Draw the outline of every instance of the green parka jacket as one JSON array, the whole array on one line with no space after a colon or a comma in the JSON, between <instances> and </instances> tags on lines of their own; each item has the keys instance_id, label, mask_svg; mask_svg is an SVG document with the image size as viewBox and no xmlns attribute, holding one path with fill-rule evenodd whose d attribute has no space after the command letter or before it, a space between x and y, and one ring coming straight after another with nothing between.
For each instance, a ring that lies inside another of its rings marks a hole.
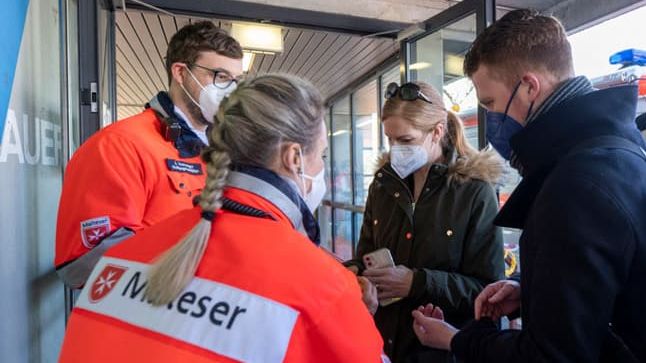
<instances>
[{"instance_id":1,"label":"green parka jacket","mask_svg":"<svg viewBox=\"0 0 646 363\"><path fill-rule=\"evenodd\" d=\"M446 321L458 327L473 318L473 303L480 291L488 284L504 277L504 262L501 230L492 224L498 210L498 204L493 184L500 181L504 162L492 151L483 151L468 159L457 159L448 165L432 164L424 187L416 203L412 201L412 175L403 181L393 170L386 155L370 187L356 257L345 265L357 265L361 273L365 267L362 262L362 256L367 253L385 247L391 251L395 264L406 266L414 271L413 283L408 297L385 307L379 307L375 315L376 324L384 339L384 349L394 362L443 362L451 359L449 354L422 347L412 329L412 310L428 303L436 304L444 310Z\"/></svg>"}]
</instances>

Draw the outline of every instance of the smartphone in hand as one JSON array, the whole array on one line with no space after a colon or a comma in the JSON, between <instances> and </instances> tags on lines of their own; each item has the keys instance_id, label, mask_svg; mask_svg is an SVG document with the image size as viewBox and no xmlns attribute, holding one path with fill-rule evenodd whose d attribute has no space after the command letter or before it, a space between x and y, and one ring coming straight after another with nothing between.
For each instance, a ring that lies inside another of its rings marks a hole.
<instances>
[{"instance_id":1,"label":"smartphone in hand","mask_svg":"<svg viewBox=\"0 0 646 363\"><path fill-rule=\"evenodd\" d=\"M394 260L390 251L386 248L382 248L369 253L368 253L363 256L363 261L366 269L376 268L395 267ZM402 299L400 298L390 298L388 299L383 299L379 301L380 306L386 306Z\"/></svg>"},{"instance_id":2,"label":"smartphone in hand","mask_svg":"<svg viewBox=\"0 0 646 363\"><path fill-rule=\"evenodd\" d=\"M364 264L367 269L372 268L377 268L394 267L395 265L390 251L386 248L382 248L369 253L368 253L363 256L363 260Z\"/></svg>"}]
</instances>

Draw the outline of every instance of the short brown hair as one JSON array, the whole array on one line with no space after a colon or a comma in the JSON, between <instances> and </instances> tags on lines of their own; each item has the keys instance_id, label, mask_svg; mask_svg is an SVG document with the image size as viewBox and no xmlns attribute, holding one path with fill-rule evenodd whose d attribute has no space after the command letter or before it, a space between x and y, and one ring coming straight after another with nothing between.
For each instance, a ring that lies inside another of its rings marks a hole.
<instances>
[{"instance_id":1,"label":"short brown hair","mask_svg":"<svg viewBox=\"0 0 646 363\"><path fill-rule=\"evenodd\" d=\"M505 83L510 84L517 82L522 72L527 70L546 71L552 74L560 81L574 76L573 64L570 45L565 30L559 20L551 16L540 15L537 11L528 9L520 9L509 12L478 36L465 56L464 65L465 74L470 77L477 71L480 65L484 64L492 68L494 75L502 79Z\"/></svg>"},{"instance_id":2,"label":"short brown hair","mask_svg":"<svg viewBox=\"0 0 646 363\"><path fill-rule=\"evenodd\" d=\"M172 63L181 62L191 64L196 61L200 53L204 51L214 51L220 55L235 59L241 59L243 56L242 49L239 43L225 31L219 28L209 21L200 21L183 27L176 33L172 37L169 43L166 56L166 69L170 85L172 77L171 69Z\"/></svg>"}]
</instances>

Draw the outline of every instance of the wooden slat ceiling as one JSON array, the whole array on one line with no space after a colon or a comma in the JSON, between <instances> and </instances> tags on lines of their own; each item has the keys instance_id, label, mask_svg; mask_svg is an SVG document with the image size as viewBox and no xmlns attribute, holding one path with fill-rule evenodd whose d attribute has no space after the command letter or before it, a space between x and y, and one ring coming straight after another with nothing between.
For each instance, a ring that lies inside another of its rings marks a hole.
<instances>
[{"instance_id":1,"label":"wooden slat ceiling","mask_svg":"<svg viewBox=\"0 0 646 363\"><path fill-rule=\"evenodd\" d=\"M249 72L249 76L272 72L291 73L311 81L322 93L325 98L330 97L399 51L398 43L392 39L380 38L364 38L352 35L293 28L284 28L284 53L273 55L256 55L252 67ZM170 16L148 12L129 11L116 13L117 108L119 120L141 112L145 103L160 90L167 90L167 79L164 63L164 58L170 37L182 26L202 19L179 16ZM216 25L227 28L230 24L223 21L213 20Z\"/></svg>"}]
</instances>

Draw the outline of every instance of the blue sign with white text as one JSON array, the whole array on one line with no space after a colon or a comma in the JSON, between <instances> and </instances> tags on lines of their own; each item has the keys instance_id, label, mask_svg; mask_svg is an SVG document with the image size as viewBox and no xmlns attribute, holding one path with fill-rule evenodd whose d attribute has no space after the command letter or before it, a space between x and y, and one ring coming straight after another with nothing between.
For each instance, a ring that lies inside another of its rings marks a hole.
<instances>
[{"instance_id":1,"label":"blue sign with white text","mask_svg":"<svg viewBox=\"0 0 646 363\"><path fill-rule=\"evenodd\" d=\"M16 66L21 43L29 0L12 0L3 2L2 10L0 12L0 33L2 36L0 46L0 141L1 143L9 103L11 95Z\"/></svg>"}]
</instances>

